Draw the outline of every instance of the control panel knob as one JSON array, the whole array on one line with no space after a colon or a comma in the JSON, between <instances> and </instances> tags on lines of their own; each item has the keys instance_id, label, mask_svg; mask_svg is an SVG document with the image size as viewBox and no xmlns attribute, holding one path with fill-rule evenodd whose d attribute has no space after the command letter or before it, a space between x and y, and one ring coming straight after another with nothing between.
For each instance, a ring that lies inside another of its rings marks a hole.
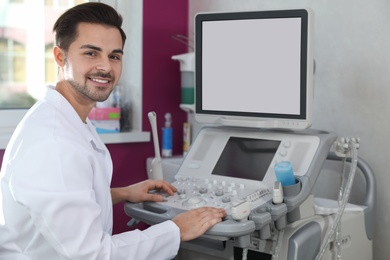
<instances>
[{"instance_id":1,"label":"control panel knob","mask_svg":"<svg viewBox=\"0 0 390 260\"><path fill-rule=\"evenodd\" d=\"M227 196L226 196L222 198L222 202L225 203L229 203L231 200L231 198Z\"/></svg>"},{"instance_id":2,"label":"control panel knob","mask_svg":"<svg viewBox=\"0 0 390 260\"><path fill-rule=\"evenodd\" d=\"M198 197L192 197L183 202L183 206L189 208L198 208L205 205L206 203L207 202L203 199Z\"/></svg>"},{"instance_id":3,"label":"control panel knob","mask_svg":"<svg viewBox=\"0 0 390 260\"><path fill-rule=\"evenodd\" d=\"M200 188L199 189L199 193L204 194L208 192L208 189L206 187L202 187Z\"/></svg>"},{"instance_id":4,"label":"control panel knob","mask_svg":"<svg viewBox=\"0 0 390 260\"><path fill-rule=\"evenodd\" d=\"M283 144L283 145L285 148L289 148L291 146L291 142L289 141L285 141Z\"/></svg>"},{"instance_id":5,"label":"control panel knob","mask_svg":"<svg viewBox=\"0 0 390 260\"><path fill-rule=\"evenodd\" d=\"M178 188L177 191L178 195L185 194L186 194L186 190L183 188Z\"/></svg>"},{"instance_id":6,"label":"control panel knob","mask_svg":"<svg viewBox=\"0 0 390 260\"><path fill-rule=\"evenodd\" d=\"M286 150L282 150L279 152L280 156L285 157L287 155L287 151Z\"/></svg>"},{"instance_id":7,"label":"control panel knob","mask_svg":"<svg viewBox=\"0 0 390 260\"><path fill-rule=\"evenodd\" d=\"M220 187L216 189L218 190L215 191L215 193L216 196L220 196L224 195L224 192L222 188Z\"/></svg>"}]
</instances>

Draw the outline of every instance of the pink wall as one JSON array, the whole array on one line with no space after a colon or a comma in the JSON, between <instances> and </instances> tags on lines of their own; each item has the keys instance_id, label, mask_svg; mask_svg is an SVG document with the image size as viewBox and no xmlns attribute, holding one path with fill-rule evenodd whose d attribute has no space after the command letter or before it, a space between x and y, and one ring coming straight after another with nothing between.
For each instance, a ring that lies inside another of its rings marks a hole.
<instances>
[{"instance_id":1,"label":"pink wall","mask_svg":"<svg viewBox=\"0 0 390 260\"><path fill-rule=\"evenodd\" d=\"M148 111L155 111L157 115L158 130L163 127L164 121L164 113L171 112L173 121L172 125L174 134L173 147L174 156L182 153L182 127L186 117L186 113L179 108L181 96L180 91L180 79L179 62L171 60L171 56L178 54L185 53L187 50L186 46L172 39L171 36L178 34L188 35L188 1L178 0L143 0L143 47L143 131L151 131L151 129L147 115ZM113 187L131 184L146 179L146 158L154 156L153 142L147 143L123 144L107 145L113 158L114 168L114 174L112 184ZM126 224L129 219L124 213L123 208L123 203L114 207L114 234L128 229ZM161 130L158 137L161 143Z\"/></svg>"},{"instance_id":2,"label":"pink wall","mask_svg":"<svg viewBox=\"0 0 390 260\"><path fill-rule=\"evenodd\" d=\"M149 131L151 130L147 116L148 111L156 111L158 118L158 129L163 126L164 118L164 114L169 111L172 115L174 136L173 145L173 153L178 155L182 153L182 125L186 118L186 114L179 109L180 99L180 78L179 63L170 59L172 55L184 53L187 51L186 47L175 40L171 39L171 35L180 34L187 35L188 17L188 0L144 0L143 23L143 131ZM147 178L146 171L146 158L154 155L153 145L152 141L147 143L113 144L107 145L113 159L114 169L114 173L112 183L112 187L129 185ZM114 233L122 232L130 229L125 225L129 219L125 214L123 210L123 204L114 206ZM0 150L0 162L2 161L4 150ZM146 225L140 225L137 227L142 229ZM161 141L161 132L159 138Z\"/></svg>"}]
</instances>

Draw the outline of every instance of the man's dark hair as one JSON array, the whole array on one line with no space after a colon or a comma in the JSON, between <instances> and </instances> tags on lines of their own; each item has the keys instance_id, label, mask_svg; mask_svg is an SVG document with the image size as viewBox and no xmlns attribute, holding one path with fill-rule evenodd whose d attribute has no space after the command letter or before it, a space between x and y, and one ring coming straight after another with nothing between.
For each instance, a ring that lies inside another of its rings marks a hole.
<instances>
[{"instance_id":1,"label":"man's dark hair","mask_svg":"<svg viewBox=\"0 0 390 260\"><path fill-rule=\"evenodd\" d=\"M110 26L117 28L120 32L122 39L122 47L124 46L126 38L125 34L121 27L123 20L121 16L115 9L108 5L102 3L92 2L82 4L78 5L68 10L59 17L53 27L53 32L55 32L56 44L66 51L68 50L70 45L77 37L77 28L78 24L82 22L89 23L105 25Z\"/></svg>"}]
</instances>

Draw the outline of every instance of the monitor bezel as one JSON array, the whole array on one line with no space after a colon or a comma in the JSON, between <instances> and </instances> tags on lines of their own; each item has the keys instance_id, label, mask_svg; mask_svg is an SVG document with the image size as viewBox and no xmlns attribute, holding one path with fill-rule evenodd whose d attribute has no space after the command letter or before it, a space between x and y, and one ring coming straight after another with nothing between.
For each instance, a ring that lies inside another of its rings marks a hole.
<instances>
[{"instance_id":1,"label":"monitor bezel","mask_svg":"<svg viewBox=\"0 0 390 260\"><path fill-rule=\"evenodd\" d=\"M200 13L195 16L195 119L201 123L210 123L230 126L247 127L274 129L288 129L297 130L311 127L312 119L313 78L314 69L314 65L312 41L312 12L308 9L293 9L291 10L278 10L258 11L236 12L204 13ZM238 20L253 19L273 19L276 18L301 18L301 50L300 91L300 115L284 114L257 113L251 112L224 111L216 110L206 110L202 108L202 31L202 23L209 21Z\"/></svg>"}]
</instances>

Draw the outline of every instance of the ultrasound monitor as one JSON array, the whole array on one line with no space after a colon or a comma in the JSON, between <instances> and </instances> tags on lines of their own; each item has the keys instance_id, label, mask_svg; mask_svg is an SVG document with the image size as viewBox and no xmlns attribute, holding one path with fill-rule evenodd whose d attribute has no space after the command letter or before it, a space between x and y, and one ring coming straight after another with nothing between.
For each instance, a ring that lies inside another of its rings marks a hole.
<instances>
[{"instance_id":1,"label":"ultrasound monitor","mask_svg":"<svg viewBox=\"0 0 390 260\"><path fill-rule=\"evenodd\" d=\"M307 10L289 10L219 13L200 13L195 16L195 117L198 122L209 123L231 126L276 129L291 129L296 130L310 127L312 118L313 73L312 38L311 13Z\"/></svg>"}]
</instances>

